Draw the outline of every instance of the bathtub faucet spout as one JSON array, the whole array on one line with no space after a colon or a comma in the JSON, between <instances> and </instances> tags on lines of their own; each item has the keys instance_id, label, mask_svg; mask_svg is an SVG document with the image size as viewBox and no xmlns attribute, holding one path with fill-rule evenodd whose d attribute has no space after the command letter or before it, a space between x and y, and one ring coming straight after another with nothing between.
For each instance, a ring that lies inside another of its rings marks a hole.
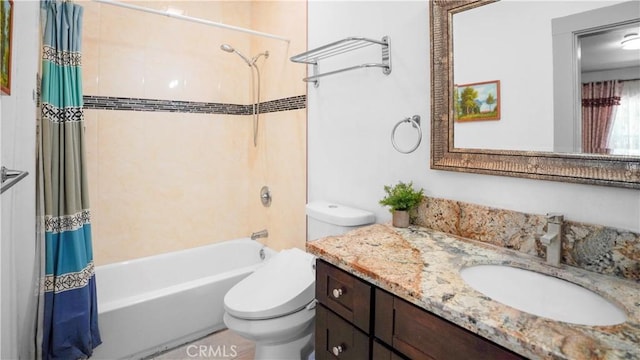
<instances>
[{"instance_id":1,"label":"bathtub faucet spout","mask_svg":"<svg viewBox=\"0 0 640 360\"><path fill-rule=\"evenodd\" d=\"M268 237L268 232L267 229L252 233L250 237L253 240L255 240L259 238L264 238Z\"/></svg>"}]
</instances>

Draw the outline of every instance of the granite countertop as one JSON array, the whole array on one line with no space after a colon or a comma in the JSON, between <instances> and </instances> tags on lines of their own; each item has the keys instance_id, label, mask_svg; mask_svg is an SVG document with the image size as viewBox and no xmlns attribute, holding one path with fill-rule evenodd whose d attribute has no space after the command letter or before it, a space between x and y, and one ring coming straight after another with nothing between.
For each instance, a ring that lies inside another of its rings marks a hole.
<instances>
[{"instance_id":1,"label":"granite countertop","mask_svg":"<svg viewBox=\"0 0 640 360\"><path fill-rule=\"evenodd\" d=\"M419 227L395 228L388 224L377 224L351 231L345 235L328 237L306 243L307 251L348 272L477 334L531 359L640 359L640 283L611 276L607 276L563 265L559 268L548 266L543 259L507 249ZM533 270L558 277L586 287L615 303L626 311L628 318L625 323L612 326L589 326L564 323L529 314L492 300L473 289L458 275L461 268L479 264L500 264Z\"/></svg>"}]
</instances>

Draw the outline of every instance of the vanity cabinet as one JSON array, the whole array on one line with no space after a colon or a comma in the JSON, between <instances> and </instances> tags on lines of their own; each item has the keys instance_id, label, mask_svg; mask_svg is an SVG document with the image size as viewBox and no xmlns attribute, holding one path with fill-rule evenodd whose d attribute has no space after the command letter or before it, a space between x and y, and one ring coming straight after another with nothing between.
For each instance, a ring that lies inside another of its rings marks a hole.
<instances>
[{"instance_id":1,"label":"vanity cabinet","mask_svg":"<svg viewBox=\"0 0 640 360\"><path fill-rule=\"evenodd\" d=\"M321 260L317 260L316 267L316 297L319 303L316 309L316 359L320 360L327 359L352 359L357 360L370 358L371 318L373 287L369 284Z\"/></svg>"},{"instance_id":2,"label":"vanity cabinet","mask_svg":"<svg viewBox=\"0 0 640 360\"><path fill-rule=\"evenodd\" d=\"M524 358L498 345L389 293L380 289L375 289L375 337L388 344L394 349L412 359L446 359L450 360L487 359L501 360L520 359Z\"/></svg>"},{"instance_id":3,"label":"vanity cabinet","mask_svg":"<svg viewBox=\"0 0 640 360\"><path fill-rule=\"evenodd\" d=\"M354 360L369 359L370 337L369 335L361 331L322 305L317 305L316 310L316 359L320 360L325 359L345 359Z\"/></svg>"},{"instance_id":4,"label":"vanity cabinet","mask_svg":"<svg viewBox=\"0 0 640 360\"><path fill-rule=\"evenodd\" d=\"M500 346L368 283L318 258L316 268L316 296L319 303L316 309L316 358L320 360L327 359L364 359L387 360L414 359L445 359L449 360L462 359L524 359L524 358Z\"/></svg>"}]
</instances>

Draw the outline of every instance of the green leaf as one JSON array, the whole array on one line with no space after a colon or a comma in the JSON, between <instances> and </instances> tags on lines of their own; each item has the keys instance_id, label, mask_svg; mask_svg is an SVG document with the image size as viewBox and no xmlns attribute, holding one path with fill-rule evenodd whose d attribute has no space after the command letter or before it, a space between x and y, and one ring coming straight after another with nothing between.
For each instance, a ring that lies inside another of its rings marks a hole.
<instances>
[{"instance_id":1,"label":"green leaf","mask_svg":"<svg viewBox=\"0 0 640 360\"><path fill-rule=\"evenodd\" d=\"M401 181L393 187L385 184L384 189L386 196L378 202L384 206L389 206L393 212L395 210L406 211L412 209L420 203L424 196L422 188L418 191L413 189L413 182L405 183Z\"/></svg>"}]
</instances>

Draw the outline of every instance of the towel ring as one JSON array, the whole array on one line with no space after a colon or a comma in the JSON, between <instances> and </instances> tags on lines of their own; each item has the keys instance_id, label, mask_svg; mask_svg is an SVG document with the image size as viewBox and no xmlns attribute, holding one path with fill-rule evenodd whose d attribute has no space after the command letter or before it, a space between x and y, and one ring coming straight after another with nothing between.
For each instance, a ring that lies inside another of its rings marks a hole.
<instances>
[{"instance_id":1,"label":"towel ring","mask_svg":"<svg viewBox=\"0 0 640 360\"><path fill-rule=\"evenodd\" d=\"M419 146L421 142L422 137L422 133L420 123L420 115L416 115L409 117L399 121L393 128L391 135L391 141L393 146L397 151L401 153L406 154L410 153L416 150ZM403 123L411 123L413 128L417 129L418 134L418 138L417 142L414 146L407 150L403 150L399 148L395 140L396 133L398 126Z\"/></svg>"}]
</instances>

